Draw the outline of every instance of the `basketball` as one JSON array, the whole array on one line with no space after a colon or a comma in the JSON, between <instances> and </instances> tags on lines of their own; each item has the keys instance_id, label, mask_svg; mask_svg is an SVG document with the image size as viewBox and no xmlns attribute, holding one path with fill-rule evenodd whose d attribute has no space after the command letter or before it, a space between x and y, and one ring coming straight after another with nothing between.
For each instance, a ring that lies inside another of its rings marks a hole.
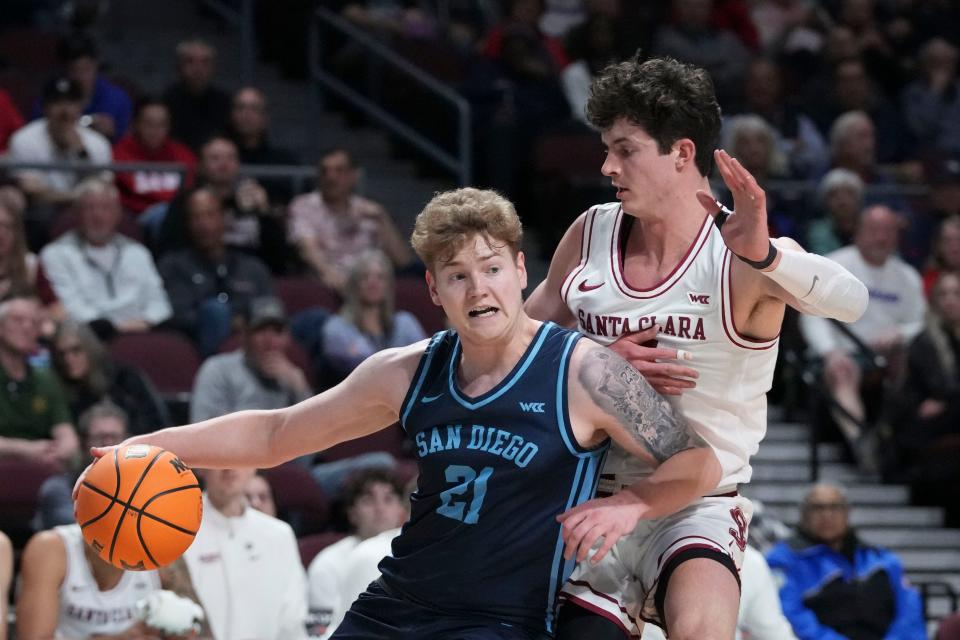
<instances>
[{"instance_id":1,"label":"basketball","mask_svg":"<svg viewBox=\"0 0 960 640\"><path fill-rule=\"evenodd\" d=\"M112 453L97 460L89 470L79 490L75 505L75 515L85 540L104 561L124 570L149 570L164 566L176 560L191 544L200 525L202 514L202 495L196 476L175 454L157 447L146 445L130 445L115 449Z\"/></svg>"}]
</instances>

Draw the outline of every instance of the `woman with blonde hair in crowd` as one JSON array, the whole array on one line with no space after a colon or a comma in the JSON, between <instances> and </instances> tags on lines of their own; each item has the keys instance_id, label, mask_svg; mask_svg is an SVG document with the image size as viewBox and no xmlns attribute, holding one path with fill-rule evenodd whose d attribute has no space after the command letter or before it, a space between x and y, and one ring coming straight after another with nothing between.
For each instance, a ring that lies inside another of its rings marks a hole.
<instances>
[{"instance_id":1,"label":"woman with blonde hair in crowd","mask_svg":"<svg viewBox=\"0 0 960 640\"><path fill-rule=\"evenodd\" d=\"M66 319L57 328L52 341L53 363L67 398L75 421L88 408L106 399L110 400L126 412L130 422L130 432L140 434L169 426L171 422L167 408L150 382L141 372L134 368L113 363L101 342L87 325Z\"/></svg>"},{"instance_id":2,"label":"woman with blonde hair in crowd","mask_svg":"<svg viewBox=\"0 0 960 640\"><path fill-rule=\"evenodd\" d=\"M902 420L898 420L898 441L907 465L916 464L918 469L927 465L927 453L944 442L943 438L954 439L960 446L960 272L944 272L933 286L925 330L911 343L908 353L908 372L903 390L903 396L906 410Z\"/></svg>"},{"instance_id":3,"label":"woman with blonde hair in crowd","mask_svg":"<svg viewBox=\"0 0 960 640\"><path fill-rule=\"evenodd\" d=\"M384 252L377 250L368 250L358 256L348 275L347 286L343 289L344 301L338 313L325 322L322 331L323 358L322 369L326 383L334 383L343 379L361 362L374 353L383 349L409 345L426 337L424 330L416 318L407 311L395 311L395 277L393 265Z\"/></svg>"},{"instance_id":4,"label":"woman with blonde hair in crowd","mask_svg":"<svg viewBox=\"0 0 960 640\"><path fill-rule=\"evenodd\" d=\"M14 186L2 186L0 190L0 300L11 293L27 293L33 291L36 280L38 257L27 250L24 225L22 216L25 204L22 194Z\"/></svg>"},{"instance_id":5,"label":"woman with blonde hair in crowd","mask_svg":"<svg viewBox=\"0 0 960 640\"><path fill-rule=\"evenodd\" d=\"M799 190L771 188L770 181L789 180L791 176L788 159L779 146L779 133L765 120L754 113L729 117L724 121L722 133L725 148L736 157L766 191L768 218L771 236L789 235L796 236L799 227L806 223L801 217L807 209L803 201L803 193Z\"/></svg>"}]
</instances>

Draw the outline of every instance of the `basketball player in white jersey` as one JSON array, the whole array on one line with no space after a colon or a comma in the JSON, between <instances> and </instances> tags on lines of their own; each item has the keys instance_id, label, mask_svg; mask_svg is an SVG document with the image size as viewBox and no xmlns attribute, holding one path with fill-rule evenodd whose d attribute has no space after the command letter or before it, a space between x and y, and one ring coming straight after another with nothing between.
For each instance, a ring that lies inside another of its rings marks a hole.
<instances>
[{"instance_id":1,"label":"basketball player in white jersey","mask_svg":"<svg viewBox=\"0 0 960 640\"><path fill-rule=\"evenodd\" d=\"M25 640L60 638L78 640L94 637L98 639L146 640L160 637L161 633L138 622L136 602L162 588L197 602L183 559L157 571L124 571L102 560L83 539L80 527L76 524L61 526L35 534L26 545L21 561L20 584L17 602L16 637ZM123 441L128 432L126 414L110 402L95 404L82 415L77 423L87 446L105 446ZM209 637L209 628L204 624L200 632ZM164 635L164 640L175 640L172 636Z\"/></svg>"},{"instance_id":2,"label":"basketball player in white jersey","mask_svg":"<svg viewBox=\"0 0 960 640\"><path fill-rule=\"evenodd\" d=\"M586 111L589 119L601 132L608 155L601 170L615 185L619 202L593 206L576 220L557 247L546 280L532 293L525 306L530 316L578 326L582 332L619 352L680 409L695 431L711 445L723 469L716 489L671 516L643 521L599 563L581 561L563 590L566 601L558 622L558 639L637 637L644 620L665 628L672 640L733 639L739 602L739 574L752 510L749 501L738 495L738 485L750 480L749 457L756 452L766 428L766 392L771 385L785 303L803 312L852 321L861 315L867 304L867 289L843 268L823 257L809 254L790 238L768 239L764 192L741 164L722 151L713 152L720 128L720 111L709 76L701 69L666 58L612 64L595 79ZM565 535L575 539L619 515L609 498L599 498L564 516ZM649 472L643 464L612 451L599 490L611 494ZM714 161L733 195L736 215L722 210L709 191L708 177Z\"/></svg>"},{"instance_id":3,"label":"basketball player in white jersey","mask_svg":"<svg viewBox=\"0 0 960 640\"><path fill-rule=\"evenodd\" d=\"M52 638L57 637L82 639L96 637L139 639L142 635L136 612L136 602L161 587L157 571L123 571L101 560L84 541L79 525L65 525L35 534L24 551L21 593L17 608L17 638Z\"/></svg>"}]
</instances>

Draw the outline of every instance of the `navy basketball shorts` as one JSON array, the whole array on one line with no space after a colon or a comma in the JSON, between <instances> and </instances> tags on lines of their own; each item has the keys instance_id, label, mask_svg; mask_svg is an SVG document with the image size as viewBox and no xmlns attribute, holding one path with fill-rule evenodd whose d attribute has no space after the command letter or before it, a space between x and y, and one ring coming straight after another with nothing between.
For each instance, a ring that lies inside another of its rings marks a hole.
<instances>
[{"instance_id":1,"label":"navy basketball shorts","mask_svg":"<svg viewBox=\"0 0 960 640\"><path fill-rule=\"evenodd\" d=\"M463 617L446 614L403 598L388 594L379 580L372 583L351 606L340 625L332 636L331 640L540 640L548 640L549 636L518 626L476 617Z\"/></svg>"}]
</instances>

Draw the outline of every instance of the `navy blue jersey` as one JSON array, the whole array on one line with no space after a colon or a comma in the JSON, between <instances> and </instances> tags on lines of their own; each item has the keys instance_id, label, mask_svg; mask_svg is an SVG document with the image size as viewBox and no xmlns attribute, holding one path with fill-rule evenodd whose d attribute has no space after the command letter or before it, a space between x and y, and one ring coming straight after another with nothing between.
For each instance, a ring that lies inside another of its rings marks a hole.
<instances>
[{"instance_id":1,"label":"navy blue jersey","mask_svg":"<svg viewBox=\"0 0 960 640\"><path fill-rule=\"evenodd\" d=\"M500 383L482 396L470 398L457 387L456 375L461 355L460 341L454 330L436 334L427 348L402 406L401 422L416 448L419 469L418 490L413 494L411 518L393 544L393 556L382 560L380 567L386 586L415 601L449 614L482 616L552 634L557 593L575 565L562 558L563 543L556 515L593 497L607 444L588 450L578 446L571 428L568 409L567 379L571 354L580 334L545 322L514 369Z\"/></svg>"}]
</instances>

